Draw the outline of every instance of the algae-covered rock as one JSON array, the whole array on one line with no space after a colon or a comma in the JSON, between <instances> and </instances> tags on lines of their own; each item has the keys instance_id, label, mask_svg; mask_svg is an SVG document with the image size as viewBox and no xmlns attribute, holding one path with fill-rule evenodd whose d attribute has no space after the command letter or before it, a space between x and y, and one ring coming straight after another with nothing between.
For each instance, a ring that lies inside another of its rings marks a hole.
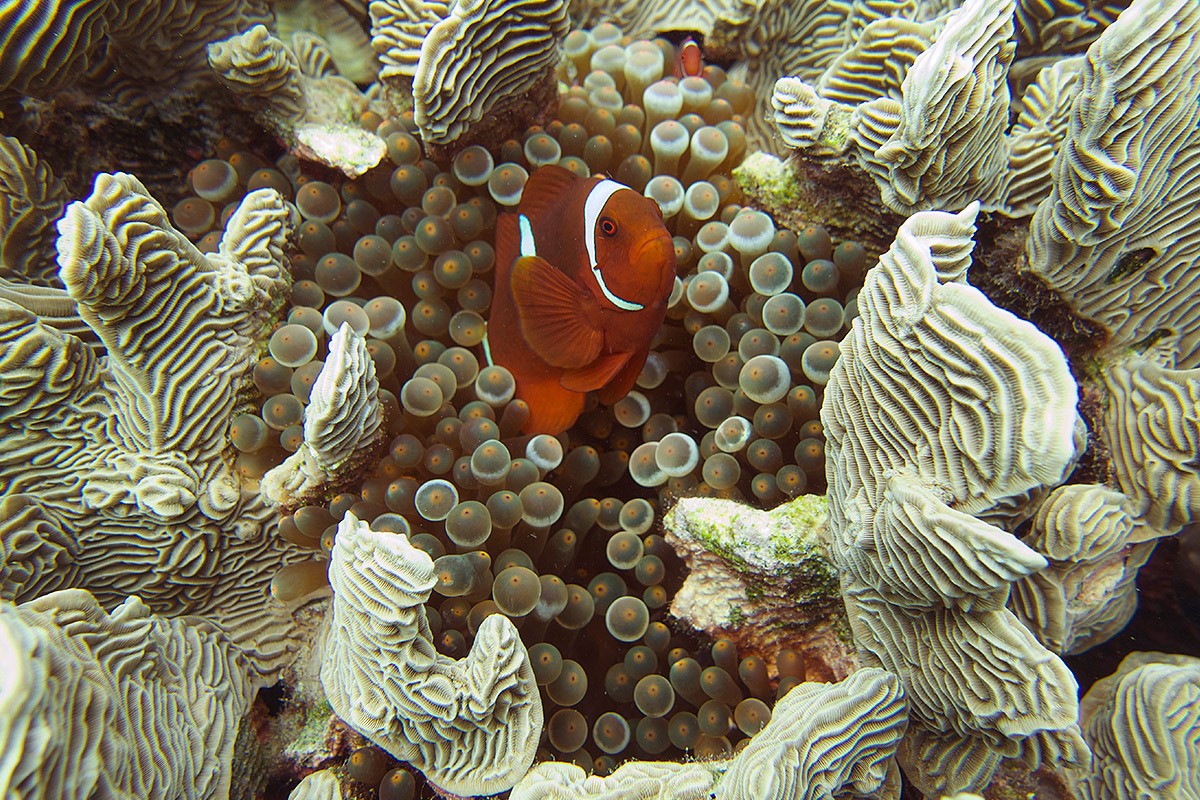
<instances>
[{"instance_id":1,"label":"algae-covered rock","mask_svg":"<svg viewBox=\"0 0 1200 800\"><path fill-rule=\"evenodd\" d=\"M843 677L857 666L840 596L836 571L826 555L824 540L825 498L807 494L768 512L727 500L707 498L683 498L665 517L666 538L688 565L689 575L673 600L671 613L711 635L731 638L738 643L739 652L757 652L772 662L778 649L791 648L804 652L811 679Z\"/></svg>"}]
</instances>

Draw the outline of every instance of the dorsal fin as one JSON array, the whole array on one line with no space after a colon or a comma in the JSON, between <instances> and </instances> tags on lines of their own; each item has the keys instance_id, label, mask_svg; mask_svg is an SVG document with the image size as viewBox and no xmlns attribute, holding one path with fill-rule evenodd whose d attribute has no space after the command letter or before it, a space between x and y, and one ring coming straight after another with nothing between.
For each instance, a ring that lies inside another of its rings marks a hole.
<instances>
[{"instance_id":1,"label":"dorsal fin","mask_svg":"<svg viewBox=\"0 0 1200 800\"><path fill-rule=\"evenodd\" d=\"M565 168L554 165L544 165L533 172L525 184L519 206L521 212L532 217L537 217L550 208L563 203L564 194L578 183L582 179Z\"/></svg>"}]
</instances>

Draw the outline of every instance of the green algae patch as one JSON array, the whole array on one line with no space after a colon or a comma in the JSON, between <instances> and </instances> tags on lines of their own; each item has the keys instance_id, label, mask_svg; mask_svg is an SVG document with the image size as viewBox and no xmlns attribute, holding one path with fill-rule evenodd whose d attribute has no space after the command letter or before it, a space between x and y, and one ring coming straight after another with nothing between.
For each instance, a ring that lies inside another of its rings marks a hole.
<instances>
[{"instance_id":1,"label":"green algae patch","mask_svg":"<svg viewBox=\"0 0 1200 800\"><path fill-rule=\"evenodd\" d=\"M664 524L678 541L684 541L722 560L743 581L746 599L755 600L770 592L771 585L785 587L792 602L798 605L822 606L840 602L838 574L828 558L822 538L827 511L824 495L805 495L767 512L726 500L703 498L689 498L681 501L666 516Z\"/></svg>"},{"instance_id":2,"label":"green algae patch","mask_svg":"<svg viewBox=\"0 0 1200 800\"><path fill-rule=\"evenodd\" d=\"M324 752L327 748L327 740L329 733L330 722L334 716L333 710L328 700L322 700L306 708L303 722L298 732L285 748L285 753L294 756L308 756L312 754Z\"/></svg>"},{"instance_id":3,"label":"green algae patch","mask_svg":"<svg viewBox=\"0 0 1200 800\"><path fill-rule=\"evenodd\" d=\"M793 172L786 163L768 153L758 152L747 157L742 164L732 171L733 178L743 192L754 197L769 207L791 207L801 202L803 193L801 185Z\"/></svg>"}]
</instances>

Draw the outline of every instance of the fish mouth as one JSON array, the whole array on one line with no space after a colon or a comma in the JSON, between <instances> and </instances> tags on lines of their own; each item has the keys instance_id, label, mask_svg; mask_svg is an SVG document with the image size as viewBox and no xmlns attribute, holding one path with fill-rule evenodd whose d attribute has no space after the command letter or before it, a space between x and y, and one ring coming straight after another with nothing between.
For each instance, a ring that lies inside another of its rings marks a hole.
<instances>
[{"instance_id":1,"label":"fish mouth","mask_svg":"<svg viewBox=\"0 0 1200 800\"><path fill-rule=\"evenodd\" d=\"M674 241L667 231L663 230L641 244L633 253L634 261L640 264L647 260L669 259L673 270L675 266L675 256Z\"/></svg>"}]
</instances>

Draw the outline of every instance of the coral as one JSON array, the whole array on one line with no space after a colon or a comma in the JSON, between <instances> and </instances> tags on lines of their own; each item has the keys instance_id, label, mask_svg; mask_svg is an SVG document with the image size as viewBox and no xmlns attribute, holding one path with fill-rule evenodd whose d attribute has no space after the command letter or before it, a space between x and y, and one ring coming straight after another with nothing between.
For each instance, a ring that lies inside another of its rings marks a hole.
<instances>
[{"instance_id":1,"label":"coral","mask_svg":"<svg viewBox=\"0 0 1200 800\"><path fill-rule=\"evenodd\" d=\"M269 33L265 25L257 25L245 32L225 40L211 43L207 49L209 64L222 84L236 93L246 96L261 106L265 104L272 114L284 120L298 120L303 114L303 91L300 85L300 67L297 58L280 40Z\"/></svg>"},{"instance_id":2,"label":"coral","mask_svg":"<svg viewBox=\"0 0 1200 800\"><path fill-rule=\"evenodd\" d=\"M434 26L446 18L450 11L451 4L444 2L422 2L418 0L374 0L369 7L371 19L371 41L381 63L378 79L384 82L397 78L412 80L417 72L424 40Z\"/></svg>"},{"instance_id":3,"label":"coral","mask_svg":"<svg viewBox=\"0 0 1200 800\"><path fill-rule=\"evenodd\" d=\"M1200 167L1200 7L1186 0L1161 3L1137 1L1094 41L1079 69L1066 137L1055 164L1053 189L1033 218L1027 247L1028 269L1063 296L1078 315L1098 322L1111 332L1110 347L1119 350L1159 336L1175 351L1173 367L1190 368L1200 363L1200 312L1190 298L1195 290L1200 243L1193 220L1194 206L1183 199L1195 194Z\"/></svg>"},{"instance_id":4,"label":"coral","mask_svg":"<svg viewBox=\"0 0 1200 800\"><path fill-rule=\"evenodd\" d=\"M75 0L47 5L36 0L6 0L0 4L0 29L10 32L5 41L20 44L4 48L0 63L0 91L10 90L45 98L71 85L102 87L117 94L131 88L136 95L151 96L157 93L198 91L211 84L204 50L210 41L225 38L234 31L270 21L264 0L163 0L131 6L119 0Z\"/></svg>"},{"instance_id":5,"label":"coral","mask_svg":"<svg viewBox=\"0 0 1200 800\"><path fill-rule=\"evenodd\" d=\"M55 231L53 223L61 214L67 198L65 188L43 161L39 161L32 150L11 137L0 137L0 277L33 284L54 285L56 280L53 262Z\"/></svg>"},{"instance_id":6,"label":"coral","mask_svg":"<svg viewBox=\"0 0 1200 800\"><path fill-rule=\"evenodd\" d=\"M299 449L282 464L266 474L261 483L261 491L270 501L282 506L297 506L305 497L313 496L344 473L382 441L382 413L374 362L369 356L363 338L353 333L349 323L344 322L330 341L328 356L312 387L304 416L304 437Z\"/></svg>"},{"instance_id":7,"label":"coral","mask_svg":"<svg viewBox=\"0 0 1200 800\"><path fill-rule=\"evenodd\" d=\"M1070 110L1078 89L1078 77L1084 60L1083 56L1063 59L1037 71L1035 78L1021 95L1017 116L1009 135L1010 154L1006 204L1011 214L1021 216L1032 214L1041 200L1050 194L1054 174L1053 163L1069 133Z\"/></svg>"},{"instance_id":8,"label":"coral","mask_svg":"<svg viewBox=\"0 0 1200 800\"><path fill-rule=\"evenodd\" d=\"M348 512L339 527L329 569L334 595L328 651L320 678L335 712L357 730L396 756L423 771L429 781L454 794L491 794L511 787L529 770L542 724L542 708L527 653L510 621L496 614L481 623L469 656L458 661L437 654L423 606L436 582L433 561L422 551L411 546L404 534L376 533Z\"/></svg>"},{"instance_id":9,"label":"coral","mask_svg":"<svg viewBox=\"0 0 1200 800\"><path fill-rule=\"evenodd\" d=\"M1009 96L1005 75L1013 54L1011 17L1014 1L970 0L949 16L929 48L919 55L903 77L899 107L886 106L885 114L897 122L893 129L859 125L857 132L859 153L872 152L872 157L859 161L877 182L885 205L904 214L927 208L961 209L973 199L997 197L1007 164L1007 148L1002 134L1007 124ZM879 116L876 112L860 110L864 117Z\"/></svg>"},{"instance_id":10,"label":"coral","mask_svg":"<svg viewBox=\"0 0 1200 800\"><path fill-rule=\"evenodd\" d=\"M1095 682L1081 701L1081 726L1095 756L1094 769L1078 777L1077 790L1084 800L1146 796L1155 796L1193 799L1200 795L1200 658L1151 652L1134 652L1124 658L1115 674Z\"/></svg>"},{"instance_id":11,"label":"coral","mask_svg":"<svg viewBox=\"0 0 1200 800\"><path fill-rule=\"evenodd\" d=\"M1098 484L1075 484L1057 487L1039 507L1030 532L1022 541L1047 558L1050 567L1022 578L1014 584L1008 606L1049 650L1064 655L1078 653L1108 639L1125 627L1137 607L1135 576L1153 551L1152 532L1133 517L1126 495Z\"/></svg>"},{"instance_id":12,"label":"coral","mask_svg":"<svg viewBox=\"0 0 1200 800\"><path fill-rule=\"evenodd\" d=\"M458 0L453 5L382 2L371 3L373 43L384 64L381 80L395 76L410 77L416 123L422 139L428 144L445 145L455 141L489 117L511 113L513 103L546 82L561 55L559 44L567 31L567 5L560 0ZM413 58L419 36L419 56Z\"/></svg>"},{"instance_id":13,"label":"coral","mask_svg":"<svg viewBox=\"0 0 1200 800\"><path fill-rule=\"evenodd\" d=\"M567 31L567 8L562 0L458 0L445 19L433 26L424 41L413 83L416 123L424 141L440 144L451 142L489 113L502 113L502 101L531 89L554 67L560 55L559 43Z\"/></svg>"},{"instance_id":14,"label":"coral","mask_svg":"<svg viewBox=\"0 0 1200 800\"><path fill-rule=\"evenodd\" d=\"M546 762L535 765L510 794L510 800L575 800L580 797L589 800L707 800L712 797L712 789L719 776L721 765L702 762L688 763L631 761L623 764L607 777L591 776L582 768L574 764L559 762Z\"/></svg>"},{"instance_id":15,"label":"coral","mask_svg":"<svg viewBox=\"0 0 1200 800\"><path fill-rule=\"evenodd\" d=\"M874 179L885 207L903 214L930 208L958 210L977 198L985 210L999 209L1012 214L1008 198L1010 163L1008 68L1013 58L1013 0L971 0L944 17L923 24L903 19L881 19L868 25L854 47L835 60L812 85L791 74L776 82L772 99L775 123L786 145L832 162L846 155ZM1048 192L1048 180L1039 185L1033 176L1023 179L1022 209L1029 213L1033 183ZM1039 168L1048 176L1049 162L1025 157L1024 172Z\"/></svg>"},{"instance_id":16,"label":"coral","mask_svg":"<svg viewBox=\"0 0 1200 800\"><path fill-rule=\"evenodd\" d=\"M269 512L226 461L227 428L260 333L287 286L281 247L292 223L279 195L268 189L249 194L231 216L217 252L204 255L171 226L163 210L131 175L99 175L91 198L70 205L59 225L60 276L79 313L103 346L103 359L75 336L57 331L20 306L4 301L3 426L6 447L0 461L0 481L7 503L22 513L4 520L5 552L37 550L41 567L5 561L2 597L22 601L63 586L87 588L105 605L135 593L158 613L207 615L225 627L267 671L278 665L290 646L281 636L288 619L265 602L272 571L291 557L288 548L261 528Z\"/></svg>"},{"instance_id":17,"label":"coral","mask_svg":"<svg viewBox=\"0 0 1200 800\"><path fill-rule=\"evenodd\" d=\"M628 762L606 778L589 778L580 767L558 763L539 764L512 790L512 800L563 800L582 797L609 800L683 800L713 797L722 800L770 797L803 799L835 796L853 798L897 797L898 783L888 769L906 723L905 700L898 679L878 669L863 669L837 684L802 683L779 699L772 719L733 760L688 763Z\"/></svg>"},{"instance_id":18,"label":"coral","mask_svg":"<svg viewBox=\"0 0 1200 800\"><path fill-rule=\"evenodd\" d=\"M1133 356L1111 362L1104 371L1104 384L1108 392L1102 436L1108 444L1117 485L1130 499L1130 512L1152 530L1143 539L1174 534L1200 514L1200 480L1197 476L1194 461L1200 442L1200 370L1169 369L1161 365L1165 344L1156 349L1159 358Z\"/></svg>"},{"instance_id":19,"label":"coral","mask_svg":"<svg viewBox=\"0 0 1200 800\"><path fill-rule=\"evenodd\" d=\"M219 627L195 619L159 617L134 596L107 613L89 592L73 589L51 593L17 606L0 600L0 794L15 798L119 796L138 797L223 798L231 796L232 758L236 736L256 690L261 687L256 671Z\"/></svg>"},{"instance_id":20,"label":"coral","mask_svg":"<svg viewBox=\"0 0 1200 800\"><path fill-rule=\"evenodd\" d=\"M976 206L957 214L921 211L902 225L892 249L880 259L859 296L860 316L842 344L842 357L833 368L822 413L828 439L829 519L834 555L855 639L865 663L886 667L904 676L912 718L902 761L909 776L927 791L984 788L1001 756L1020 756L1030 763L1086 764L1089 755L1076 726L1075 682L1070 672L1003 607L1011 581L1045 567L1045 559L996 526L1025 518L1030 501L1064 478L1076 454L1075 386L1060 350L1033 326L993 307L978 291L961 282L969 260Z\"/></svg>"},{"instance_id":21,"label":"coral","mask_svg":"<svg viewBox=\"0 0 1200 800\"><path fill-rule=\"evenodd\" d=\"M298 155L341 170L350 177L357 177L378 164L386 152L383 140L358 126L358 120L367 109L367 99L351 81L330 71L327 65L333 61L324 42L314 35L294 34L291 50L260 24L243 33L208 45L208 61L219 81L230 90Z\"/></svg>"},{"instance_id":22,"label":"coral","mask_svg":"<svg viewBox=\"0 0 1200 800\"><path fill-rule=\"evenodd\" d=\"M335 71L357 84L369 84L377 78L380 66L372 49L370 38L363 25L366 2L359 3L360 9L353 8L356 2L330 2L326 0L277 0L272 5L276 35L284 41L291 41L296 47L295 34L310 32L325 43Z\"/></svg>"},{"instance_id":23,"label":"coral","mask_svg":"<svg viewBox=\"0 0 1200 800\"><path fill-rule=\"evenodd\" d=\"M892 758L908 721L905 694L897 677L883 670L861 669L843 681L833 684L803 683L789 691L777 704L771 721L733 761L717 789L717 800L745 800L764 797L816 798L830 796L865 797L898 797L898 782Z\"/></svg>"},{"instance_id":24,"label":"coral","mask_svg":"<svg viewBox=\"0 0 1200 800\"><path fill-rule=\"evenodd\" d=\"M288 796L288 800L342 800L341 783L335 772L329 769L324 769L313 772L304 777Z\"/></svg>"},{"instance_id":25,"label":"coral","mask_svg":"<svg viewBox=\"0 0 1200 800\"><path fill-rule=\"evenodd\" d=\"M1082 2L1078 0L1021 0L1017 3L1015 20L1018 34L1018 54L1025 57L1040 53L1078 52L1087 47L1118 15L1129 4L1129 0L1102 0L1098 2Z\"/></svg>"},{"instance_id":26,"label":"coral","mask_svg":"<svg viewBox=\"0 0 1200 800\"><path fill-rule=\"evenodd\" d=\"M837 588L837 574L824 555L824 500L819 496L805 495L766 513L726 499L683 498L664 516L665 537L686 564L689 574L671 602L671 614L713 637L727 637L738 643L740 652L750 652L771 660L780 649L789 648L804 654L808 675L814 678L843 678L857 666L854 654L839 637L847 624Z\"/></svg>"}]
</instances>

